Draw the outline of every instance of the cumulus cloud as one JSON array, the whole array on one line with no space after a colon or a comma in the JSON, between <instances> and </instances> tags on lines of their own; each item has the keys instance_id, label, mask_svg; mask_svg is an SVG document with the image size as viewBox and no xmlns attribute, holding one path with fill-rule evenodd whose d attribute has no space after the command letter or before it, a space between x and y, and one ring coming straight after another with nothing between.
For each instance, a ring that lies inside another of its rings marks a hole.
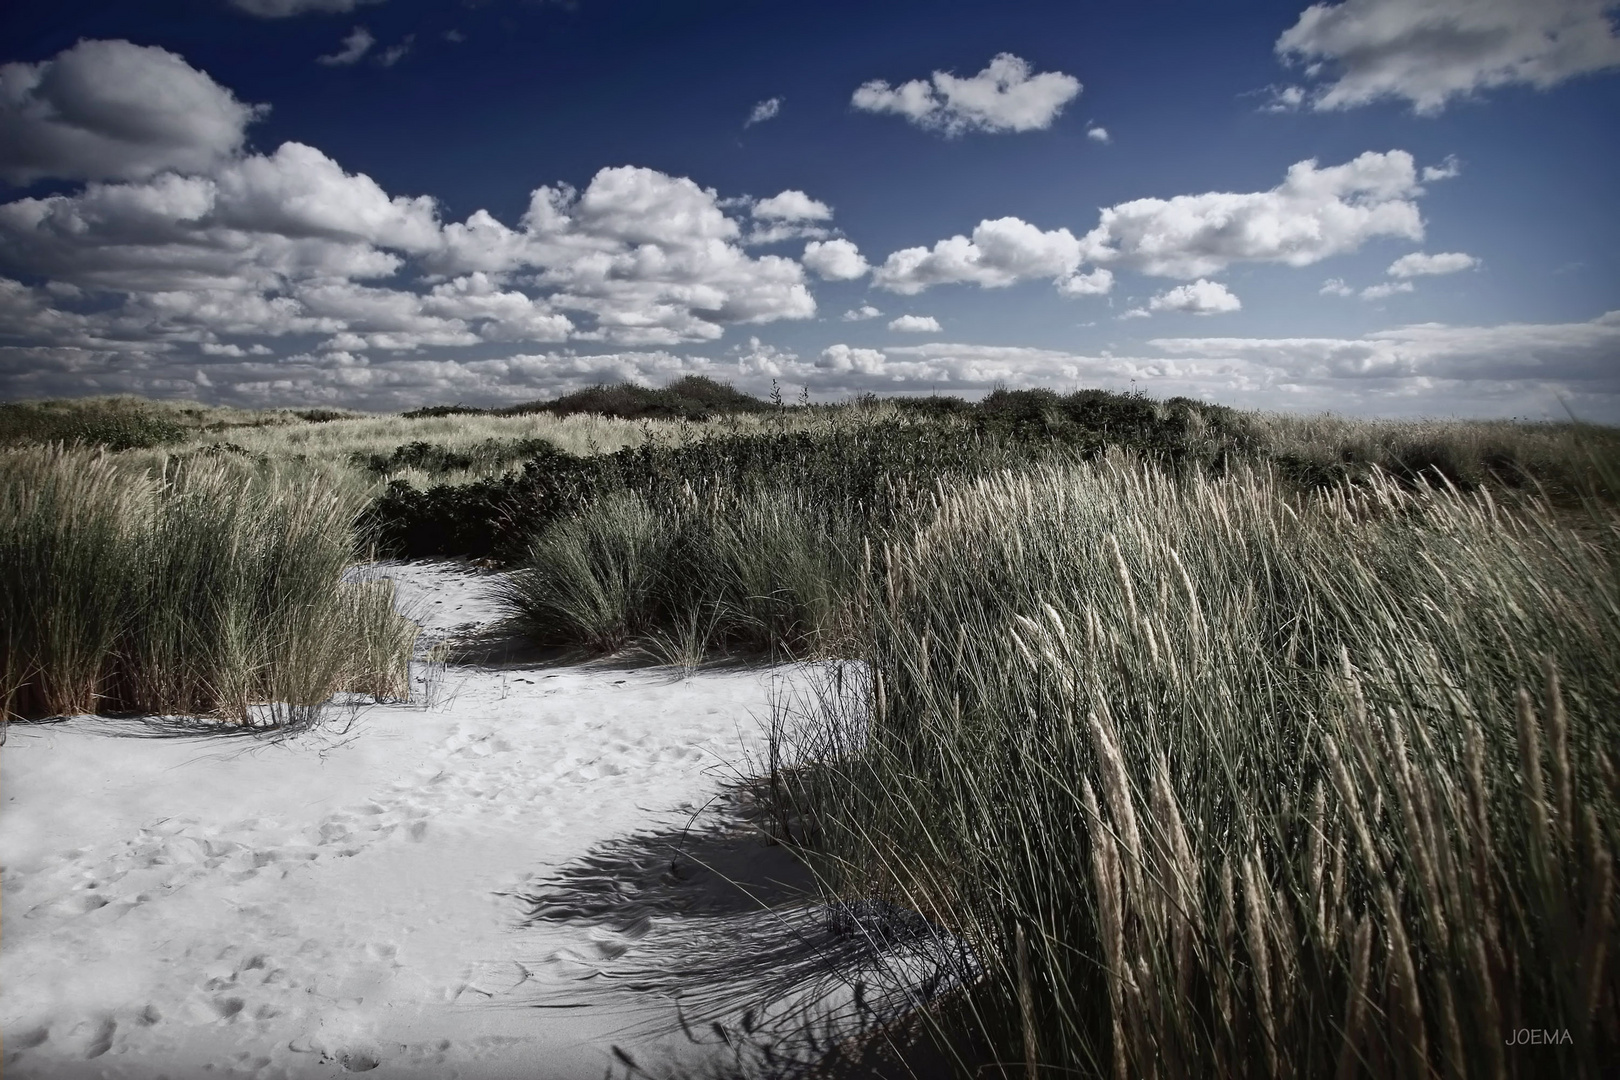
<instances>
[{"instance_id":1,"label":"cumulus cloud","mask_svg":"<svg viewBox=\"0 0 1620 1080\"><path fill-rule=\"evenodd\" d=\"M940 333L942 328L937 319L931 316L907 315L899 316L888 324L890 331Z\"/></svg>"},{"instance_id":2,"label":"cumulus cloud","mask_svg":"<svg viewBox=\"0 0 1620 1080\"><path fill-rule=\"evenodd\" d=\"M861 321L879 317L884 313L870 304L867 304L855 309L847 310L841 317L843 321Z\"/></svg>"},{"instance_id":3,"label":"cumulus cloud","mask_svg":"<svg viewBox=\"0 0 1620 1080\"><path fill-rule=\"evenodd\" d=\"M1420 276L1452 274L1478 266L1478 260L1473 256L1463 253L1441 253L1432 255L1418 252L1401 257L1391 264L1387 271L1390 276L1401 278Z\"/></svg>"},{"instance_id":4,"label":"cumulus cloud","mask_svg":"<svg viewBox=\"0 0 1620 1080\"><path fill-rule=\"evenodd\" d=\"M980 222L970 238L958 235L939 241L932 248L914 247L892 253L874 275L874 282L885 289L912 296L934 285L960 283L996 288L1038 278L1062 281L1072 276L1081 262L1081 244L1066 228L1045 231L1014 216Z\"/></svg>"},{"instance_id":5,"label":"cumulus cloud","mask_svg":"<svg viewBox=\"0 0 1620 1080\"><path fill-rule=\"evenodd\" d=\"M825 280L838 281L855 280L865 275L871 267L853 242L841 238L824 241L812 241L806 245L802 258L803 265Z\"/></svg>"},{"instance_id":6,"label":"cumulus cloud","mask_svg":"<svg viewBox=\"0 0 1620 1080\"><path fill-rule=\"evenodd\" d=\"M1385 153L1367 152L1340 166L1320 167L1314 159L1293 164L1280 185L1267 191L1248 193L1213 192L1164 198L1143 198L1103 209L1098 224L1081 242L1090 261L1122 265L1148 274L1189 279L1216 273L1239 261L1276 262L1298 267L1352 251L1373 237L1423 238L1423 225L1415 200L1422 193L1411 154L1397 150Z\"/></svg>"},{"instance_id":7,"label":"cumulus cloud","mask_svg":"<svg viewBox=\"0 0 1620 1080\"><path fill-rule=\"evenodd\" d=\"M748 244L769 244L793 239L824 238L831 234L828 229L814 223L831 219L832 211L830 207L798 190L786 190L775 196L752 203L751 216L758 224L750 232L747 238Z\"/></svg>"},{"instance_id":8,"label":"cumulus cloud","mask_svg":"<svg viewBox=\"0 0 1620 1080\"><path fill-rule=\"evenodd\" d=\"M1045 231L1014 217L982 221L969 238L959 234L926 247L907 248L890 254L874 275L876 285L910 296L934 285L954 283L999 287L1026 280L1050 278L1063 295L1082 296L1108 294L1114 282L1111 266L1187 280L1214 275L1236 262L1277 262L1297 267L1356 250L1369 239L1389 236L1421 240L1424 226L1415 200L1423 193L1411 154L1397 150L1384 153L1368 152L1342 165L1322 167L1313 159L1291 165L1282 183L1268 191L1244 193L1216 192L1135 200L1102 209L1097 226L1078 239L1066 228ZM1085 262L1096 268L1082 273Z\"/></svg>"},{"instance_id":9,"label":"cumulus cloud","mask_svg":"<svg viewBox=\"0 0 1620 1080\"><path fill-rule=\"evenodd\" d=\"M0 206L0 273L50 280L53 288L27 294L34 310L18 335L35 345L140 350L157 343L212 342L218 335L326 335L329 345L349 352L575 339L658 345L717 339L728 325L811 317L816 309L797 261L774 256L751 258L739 245L740 225L721 209L716 193L685 179L631 167L601 170L582 193L562 186L539 188L517 229L481 211L460 223L441 224L432 198L391 196L366 175L350 174L315 148L288 142L272 155L238 157L202 175L163 174L138 183L91 184L77 194L21 199ZM416 283L382 284L413 270Z\"/></svg>"},{"instance_id":10,"label":"cumulus cloud","mask_svg":"<svg viewBox=\"0 0 1620 1080\"><path fill-rule=\"evenodd\" d=\"M1086 132L1086 136L1093 141L1104 144L1108 144L1112 141L1111 136L1107 129L1099 125L1091 125Z\"/></svg>"},{"instance_id":11,"label":"cumulus cloud","mask_svg":"<svg viewBox=\"0 0 1620 1080\"><path fill-rule=\"evenodd\" d=\"M554 307L593 315L597 326L578 335L625 343L662 345L720 338L726 325L811 317L816 309L798 262L778 256L749 257L739 245L740 226L722 210L717 193L691 181L643 168L627 166L600 170L581 194L562 186L537 188L518 229L509 228L487 214L475 214L464 223L445 226L444 248L428 264L452 273L533 270L532 283L548 290Z\"/></svg>"},{"instance_id":12,"label":"cumulus cloud","mask_svg":"<svg viewBox=\"0 0 1620 1080\"><path fill-rule=\"evenodd\" d=\"M342 49L332 54L317 57L317 63L329 66L344 66L356 64L376 43L375 37L363 26L357 26L342 40Z\"/></svg>"},{"instance_id":13,"label":"cumulus cloud","mask_svg":"<svg viewBox=\"0 0 1620 1080\"><path fill-rule=\"evenodd\" d=\"M779 114L783 101L782 97L772 97L756 103L744 124L745 128L774 119Z\"/></svg>"},{"instance_id":14,"label":"cumulus cloud","mask_svg":"<svg viewBox=\"0 0 1620 1080\"><path fill-rule=\"evenodd\" d=\"M1073 297L1105 295L1111 292L1114 284L1114 276L1111 271L1105 268L1100 268L1087 273L1073 273L1057 282L1057 290L1062 295Z\"/></svg>"},{"instance_id":15,"label":"cumulus cloud","mask_svg":"<svg viewBox=\"0 0 1620 1080\"><path fill-rule=\"evenodd\" d=\"M1345 109L1388 98L1405 99L1419 115L1436 115L1449 102L1494 87L1522 84L1544 90L1575 76L1620 67L1620 41L1608 16L1614 0L1346 0L1340 3L1312 3L1278 39L1274 49L1283 61L1307 63L1307 74L1326 76L1309 99L1316 110Z\"/></svg>"},{"instance_id":16,"label":"cumulus cloud","mask_svg":"<svg viewBox=\"0 0 1620 1080\"><path fill-rule=\"evenodd\" d=\"M1059 72L1032 74L1030 64L1009 52L996 55L982 72L966 79L936 70L930 80L916 79L892 87L882 79L866 82L855 91L851 104L861 111L898 114L919 127L955 136L970 132L1019 132L1048 129L1064 109L1083 89L1078 79Z\"/></svg>"},{"instance_id":17,"label":"cumulus cloud","mask_svg":"<svg viewBox=\"0 0 1620 1080\"><path fill-rule=\"evenodd\" d=\"M751 213L754 218L775 221L823 221L832 218L832 211L826 204L812 198L801 191L789 189L769 198L758 201L753 205Z\"/></svg>"},{"instance_id":18,"label":"cumulus cloud","mask_svg":"<svg viewBox=\"0 0 1620 1080\"><path fill-rule=\"evenodd\" d=\"M1238 297L1230 292L1223 284L1200 278L1194 282L1176 287L1152 297L1148 306L1150 311L1177 311L1200 315L1227 313L1240 310L1242 305Z\"/></svg>"},{"instance_id":19,"label":"cumulus cloud","mask_svg":"<svg viewBox=\"0 0 1620 1080\"><path fill-rule=\"evenodd\" d=\"M1391 283L1382 283L1369 286L1361 290L1360 295L1361 299L1371 301L1385 299L1394 295L1414 292L1414 285L1409 280Z\"/></svg>"},{"instance_id":20,"label":"cumulus cloud","mask_svg":"<svg viewBox=\"0 0 1620 1080\"><path fill-rule=\"evenodd\" d=\"M1319 295L1342 297L1347 297L1354 294L1354 289L1347 285L1342 278L1330 278L1324 281L1319 291Z\"/></svg>"},{"instance_id":21,"label":"cumulus cloud","mask_svg":"<svg viewBox=\"0 0 1620 1080\"><path fill-rule=\"evenodd\" d=\"M80 179L146 178L165 170L201 171L234 156L242 147L246 125L265 113L268 107L243 104L228 90L172 52L119 40L84 40L41 63L0 64L0 178L18 186L43 178Z\"/></svg>"},{"instance_id":22,"label":"cumulus cloud","mask_svg":"<svg viewBox=\"0 0 1620 1080\"><path fill-rule=\"evenodd\" d=\"M244 12L263 18L283 18L308 13L346 13L366 3L379 3L383 0L229 0L230 5Z\"/></svg>"},{"instance_id":23,"label":"cumulus cloud","mask_svg":"<svg viewBox=\"0 0 1620 1080\"><path fill-rule=\"evenodd\" d=\"M879 350L852 347L846 344L838 343L823 350L817 362L818 367L839 373L852 372L868 375L874 375L882 372L886 359L885 354Z\"/></svg>"}]
</instances>

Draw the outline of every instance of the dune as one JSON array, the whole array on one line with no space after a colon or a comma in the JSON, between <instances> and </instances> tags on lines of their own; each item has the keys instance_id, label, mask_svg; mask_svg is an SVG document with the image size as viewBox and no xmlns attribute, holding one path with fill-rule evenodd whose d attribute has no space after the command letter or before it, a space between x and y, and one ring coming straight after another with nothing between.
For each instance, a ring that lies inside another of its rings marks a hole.
<instances>
[{"instance_id":1,"label":"dune","mask_svg":"<svg viewBox=\"0 0 1620 1080\"><path fill-rule=\"evenodd\" d=\"M905 1007L910 993L891 978L887 995L870 991L897 969L908 986L942 979L925 955L930 932L904 913L860 911L829 917L795 858L766 840L737 781L758 749L774 701L807 678L805 667L698 671L507 663L448 667L433 687L421 670L416 703L337 707L317 729L284 738L209 732L162 719L84 717L13 727L0 755L0 1021L8 1077L340 1077L356 1072L404 1078L598 1077L635 1066L659 1075L752 1075L764 1060L791 1062ZM420 620L428 644L493 623L492 577L451 562L372 567L396 581L400 608Z\"/></svg>"}]
</instances>

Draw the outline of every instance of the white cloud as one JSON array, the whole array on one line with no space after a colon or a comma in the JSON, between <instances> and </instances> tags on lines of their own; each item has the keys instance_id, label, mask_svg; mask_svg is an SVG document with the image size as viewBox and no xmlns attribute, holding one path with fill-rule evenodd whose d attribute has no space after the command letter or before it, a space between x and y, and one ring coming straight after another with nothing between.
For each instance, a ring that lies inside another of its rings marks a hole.
<instances>
[{"instance_id":1,"label":"white cloud","mask_svg":"<svg viewBox=\"0 0 1620 1080\"><path fill-rule=\"evenodd\" d=\"M538 188L518 230L480 211L462 223L440 224L432 198L391 197L367 176L348 174L314 148L288 142L272 156L246 156L216 168L212 176L163 175L134 184L91 184L81 193L0 204L0 272L47 278L63 288L122 294L117 305L40 292L38 302L56 314L33 316L35 344L138 348L155 341L208 340L208 334L343 334L343 349L404 349L573 338L656 345L717 339L728 325L810 317L816 309L797 261L774 256L751 258L738 246L739 225L719 208L717 196L688 180L634 167L601 171L582 194L565 188ZM439 275L433 289L356 284L395 276L409 267Z\"/></svg>"},{"instance_id":2,"label":"white cloud","mask_svg":"<svg viewBox=\"0 0 1620 1080\"><path fill-rule=\"evenodd\" d=\"M913 295L935 285L955 283L976 284L985 287L1005 287L1020 281L1043 278L1059 281L1073 276L1081 260L1081 244L1066 228L1044 231L1013 216L983 221L975 228L971 238L958 235L937 242L933 248L913 247L892 253L874 275L875 284L900 294Z\"/></svg>"},{"instance_id":3,"label":"white cloud","mask_svg":"<svg viewBox=\"0 0 1620 1080\"><path fill-rule=\"evenodd\" d=\"M1608 16L1614 0L1346 0L1338 4L1316 3L1302 11L1297 22L1279 37L1274 48L1281 59L1308 63L1307 74L1331 73L1310 100L1317 110L1349 108L1388 98L1406 99L1418 114L1438 114L1448 102L1493 87L1522 84L1545 90L1574 76L1620 67L1620 41Z\"/></svg>"},{"instance_id":4,"label":"white cloud","mask_svg":"<svg viewBox=\"0 0 1620 1080\"><path fill-rule=\"evenodd\" d=\"M848 310L841 317L843 321L861 321L879 317L884 313L870 304L866 304L857 309Z\"/></svg>"},{"instance_id":5,"label":"white cloud","mask_svg":"<svg viewBox=\"0 0 1620 1080\"><path fill-rule=\"evenodd\" d=\"M998 384L1014 387L1140 389L1157 398L1180 395L1239 406L1386 415L1563 416L1563 400L1585 419L1620 421L1620 380L1612 361L1620 345L1620 311L1587 322L1484 327L1408 326L1352 338L1161 338L1148 341L1134 354L1080 354L1028 347L934 342L875 350L833 345L811 360L752 339L723 360L659 351L517 353L480 359L447 359L335 348L269 359L205 354L200 346L153 345L120 353L89 346L0 346L0 397L35 398L127 392L247 405L325 404L394 411L433 402L508 403L561 393L606 380L660 386L688 374L708 375L755 393L768 392L771 378L806 386L823 397L865 392L982 394ZM0 328L8 326L8 285L0 280Z\"/></svg>"},{"instance_id":6,"label":"white cloud","mask_svg":"<svg viewBox=\"0 0 1620 1080\"><path fill-rule=\"evenodd\" d=\"M1409 281L1402 281L1393 283L1382 283L1369 286L1361 290L1360 295L1361 299L1370 301L1384 299L1397 294L1410 293L1414 292L1414 285Z\"/></svg>"},{"instance_id":7,"label":"white cloud","mask_svg":"<svg viewBox=\"0 0 1620 1080\"><path fill-rule=\"evenodd\" d=\"M940 333L942 328L937 319L931 316L907 315L899 316L888 324L890 331Z\"/></svg>"},{"instance_id":8,"label":"white cloud","mask_svg":"<svg viewBox=\"0 0 1620 1080\"><path fill-rule=\"evenodd\" d=\"M792 222L829 220L832 216L832 210L826 204L812 198L802 191L789 189L769 198L758 201L752 207L752 216L757 219Z\"/></svg>"},{"instance_id":9,"label":"white cloud","mask_svg":"<svg viewBox=\"0 0 1620 1080\"><path fill-rule=\"evenodd\" d=\"M362 278L392 275L403 263L394 252L427 253L440 246L439 231L431 198L391 198L369 177L348 174L315 148L287 142L272 157L250 156L218 167L212 177L165 174L137 184L91 184L78 195L18 200L0 207L0 265L84 287L141 293L191 289L280 289L289 281L315 277Z\"/></svg>"},{"instance_id":10,"label":"white cloud","mask_svg":"<svg viewBox=\"0 0 1620 1080\"><path fill-rule=\"evenodd\" d=\"M229 0L231 5L247 13L264 18L283 18L306 13L346 13L366 3L379 3L383 0Z\"/></svg>"},{"instance_id":11,"label":"white cloud","mask_svg":"<svg viewBox=\"0 0 1620 1080\"><path fill-rule=\"evenodd\" d=\"M773 119L780 113L783 97L772 97L756 103L744 124L744 128Z\"/></svg>"},{"instance_id":12,"label":"white cloud","mask_svg":"<svg viewBox=\"0 0 1620 1080\"><path fill-rule=\"evenodd\" d=\"M1021 132L1048 128L1083 88L1077 79L1059 72L1032 74L1029 63L1010 53L1002 53L993 58L984 70L971 78L959 78L945 71L935 71L930 80L913 80L892 88L883 80L870 80L855 91L851 104L862 111L900 114L918 126L954 136L969 132Z\"/></svg>"},{"instance_id":13,"label":"white cloud","mask_svg":"<svg viewBox=\"0 0 1620 1080\"><path fill-rule=\"evenodd\" d=\"M1330 278L1324 281L1319 291L1319 295L1342 297L1347 297L1354 294L1354 290L1340 278Z\"/></svg>"},{"instance_id":14,"label":"white cloud","mask_svg":"<svg viewBox=\"0 0 1620 1080\"><path fill-rule=\"evenodd\" d=\"M1281 87L1273 86L1268 88L1271 94L1270 100L1261 107L1263 112L1279 113L1296 111L1305 101L1306 95L1305 89L1295 84Z\"/></svg>"},{"instance_id":15,"label":"white cloud","mask_svg":"<svg viewBox=\"0 0 1620 1080\"><path fill-rule=\"evenodd\" d=\"M329 66L345 66L355 64L377 43L375 38L364 26L356 26L342 41L342 47L338 52L317 57L317 63Z\"/></svg>"},{"instance_id":16,"label":"white cloud","mask_svg":"<svg viewBox=\"0 0 1620 1080\"><path fill-rule=\"evenodd\" d=\"M830 207L798 190L786 190L777 195L753 203L751 213L752 218L760 223L749 232L746 242L751 245L762 245L797 239L824 239L830 235L830 230L812 223L831 219L832 211Z\"/></svg>"},{"instance_id":17,"label":"white cloud","mask_svg":"<svg viewBox=\"0 0 1620 1080\"><path fill-rule=\"evenodd\" d=\"M1073 297L1106 295L1111 292L1114 284L1114 276L1111 271L1105 268L1100 268L1087 273L1075 273L1057 282L1057 290L1061 295Z\"/></svg>"},{"instance_id":18,"label":"white cloud","mask_svg":"<svg viewBox=\"0 0 1620 1080\"><path fill-rule=\"evenodd\" d=\"M579 335L625 343L662 345L720 338L726 325L809 317L816 311L798 262L777 256L749 257L737 243L741 229L720 207L716 191L646 168L625 166L600 170L582 194L565 187L537 188L519 230L511 230L488 215L474 215L466 223L446 226L443 250L429 262L448 272L537 270L533 283L549 291L553 307L593 315L597 327Z\"/></svg>"},{"instance_id":19,"label":"white cloud","mask_svg":"<svg viewBox=\"0 0 1620 1080\"><path fill-rule=\"evenodd\" d=\"M1422 193L1411 154L1398 151L1365 153L1345 164L1323 168L1312 159L1291 165L1282 184L1268 191L1248 193L1217 192L1135 200L1102 209L1098 225L1078 240L1067 228L1045 231L1012 217L980 222L971 238L958 235L937 242L932 248L918 246L891 253L874 275L876 285L910 296L936 284L967 283L993 288L1038 278L1052 278L1061 294L1076 296L1107 294L1113 286L1112 265L1158 276L1192 279L1214 274L1239 261L1276 262L1298 267L1358 249L1368 239L1387 236L1422 239L1424 226L1415 201ZM1081 274L1082 263L1108 264Z\"/></svg>"},{"instance_id":20,"label":"white cloud","mask_svg":"<svg viewBox=\"0 0 1620 1080\"><path fill-rule=\"evenodd\" d=\"M1207 338L1153 339L1154 348L1181 356L1242 359L1288 368L1298 377L1313 380L1357 380L1426 378L1485 382L1550 381L1568 385L1585 384L1609 394L1620 393L1620 382L1612 361L1620 342L1620 310L1586 322L1558 324L1506 324L1489 327L1451 326L1435 323L1413 325L1368 334L1358 338Z\"/></svg>"},{"instance_id":21,"label":"white cloud","mask_svg":"<svg viewBox=\"0 0 1620 1080\"><path fill-rule=\"evenodd\" d=\"M866 274L871 268L854 243L845 239L835 239L824 241L813 241L807 244L802 259L803 265L825 280L838 281L855 280Z\"/></svg>"},{"instance_id":22,"label":"white cloud","mask_svg":"<svg viewBox=\"0 0 1620 1080\"><path fill-rule=\"evenodd\" d=\"M1148 306L1151 311L1177 311L1200 315L1207 315L1233 312L1241 309L1241 303L1238 297L1230 292L1223 284L1200 278L1194 282L1175 287L1151 298Z\"/></svg>"},{"instance_id":23,"label":"white cloud","mask_svg":"<svg viewBox=\"0 0 1620 1080\"><path fill-rule=\"evenodd\" d=\"M1108 144L1112 141L1111 136L1107 129L1099 125L1089 126L1086 132L1086 136L1093 141L1103 144Z\"/></svg>"},{"instance_id":24,"label":"white cloud","mask_svg":"<svg viewBox=\"0 0 1620 1080\"><path fill-rule=\"evenodd\" d=\"M415 34L410 34L394 45L389 47L376 57L376 61L380 66L391 67L409 53L413 47Z\"/></svg>"},{"instance_id":25,"label":"white cloud","mask_svg":"<svg viewBox=\"0 0 1620 1080\"><path fill-rule=\"evenodd\" d=\"M1463 253L1441 253L1432 255L1416 252L1399 258L1389 266L1387 273L1391 276L1401 278L1420 276L1449 274L1473 268L1478 265L1478 260L1473 256Z\"/></svg>"},{"instance_id":26,"label":"white cloud","mask_svg":"<svg viewBox=\"0 0 1620 1080\"><path fill-rule=\"evenodd\" d=\"M243 144L245 127L268 108L248 105L174 53L121 40L83 40L48 61L0 64L0 178L17 185L48 177L68 179L146 178L167 169L202 171L235 155Z\"/></svg>"},{"instance_id":27,"label":"white cloud","mask_svg":"<svg viewBox=\"0 0 1620 1080\"><path fill-rule=\"evenodd\" d=\"M853 372L869 375L882 373L886 360L885 354L879 350L850 347L846 344L839 343L824 349L817 363L818 367L840 373Z\"/></svg>"},{"instance_id":28,"label":"white cloud","mask_svg":"<svg viewBox=\"0 0 1620 1080\"><path fill-rule=\"evenodd\" d=\"M753 376L779 378L801 368L797 354L764 343L756 336L751 336L746 347L736 346L730 351L738 356L738 370L744 377Z\"/></svg>"},{"instance_id":29,"label":"white cloud","mask_svg":"<svg viewBox=\"0 0 1620 1080\"><path fill-rule=\"evenodd\" d=\"M1411 154L1398 150L1385 153L1367 152L1345 164L1322 168L1313 159L1291 165L1282 184L1268 191L1249 193L1210 192L1167 199L1143 198L1103 209L1099 225L1082 239L1088 260L1117 264L1158 276L1192 278L1215 273L1238 261L1279 262L1299 267L1354 250L1368 239L1388 236L1419 240L1424 228L1414 199L1422 193Z\"/></svg>"},{"instance_id":30,"label":"white cloud","mask_svg":"<svg viewBox=\"0 0 1620 1080\"><path fill-rule=\"evenodd\" d=\"M1461 164L1455 155L1448 155L1440 166L1427 166L1422 171L1422 180L1426 183L1455 178L1461 173Z\"/></svg>"}]
</instances>

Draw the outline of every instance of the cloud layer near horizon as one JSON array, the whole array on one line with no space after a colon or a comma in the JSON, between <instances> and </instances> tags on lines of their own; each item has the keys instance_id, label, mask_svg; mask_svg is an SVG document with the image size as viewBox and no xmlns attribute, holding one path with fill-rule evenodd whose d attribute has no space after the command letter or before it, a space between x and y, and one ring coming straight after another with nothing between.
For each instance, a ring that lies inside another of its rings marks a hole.
<instances>
[{"instance_id":1,"label":"cloud layer near horizon","mask_svg":"<svg viewBox=\"0 0 1620 1080\"><path fill-rule=\"evenodd\" d=\"M563 349L476 359L375 355L338 350L273 359L223 352L204 361L178 352L121 353L82 347L0 347L0 383L16 398L129 392L239 405L336 404L388 412L438 402L497 404L547 397L609 380L660 386L688 374L706 375L763 395L773 380L807 388L820 399L864 393L956 393L975 397L1001 384L1011 387L1138 389L1156 397L1183 396L1246 407L1434 416L1434 401L1447 401L1452 414L1564 419L1563 402L1585 420L1620 422L1620 396L1610 370L1620 343L1620 310L1587 322L1474 327L1420 324L1349 338L1198 337L1153 339L1136 355L1086 354L1039 348L942 342L874 348L835 344L811 359L750 339L749 343L704 355L682 355L665 350L592 352ZM0 317L30 302L8 285L0 288Z\"/></svg>"}]
</instances>

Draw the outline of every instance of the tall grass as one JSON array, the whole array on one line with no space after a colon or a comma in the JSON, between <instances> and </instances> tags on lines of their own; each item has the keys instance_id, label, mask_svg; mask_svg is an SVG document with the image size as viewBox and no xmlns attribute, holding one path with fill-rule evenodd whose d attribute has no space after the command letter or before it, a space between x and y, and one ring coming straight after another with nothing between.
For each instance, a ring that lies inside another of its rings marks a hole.
<instances>
[{"instance_id":1,"label":"tall grass","mask_svg":"<svg viewBox=\"0 0 1620 1080\"><path fill-rule=\"evenodd\" d=\"M779 810L835 892L894 899L970 940L988 973L969 1000L1001 1061L1042 1073L1126 1076L1594 1076L1620 1053L1614 853L1620 841L1620 785L1611 759L1620 731L1620 518L1606 511L1598 529L1574 530L1534 500L1516 504L1382 479L1296 497L1263 470L1185 480L1120 458L941 485L934 520L880 552L858 600L869 683L860 694L826 692L799 732L801 756L775 778ZM1509 1047L1519 1028L1549 1033L1551 1042Z\"/></svg>"},{"instance_id":2,"label":"tall grass","mask_svg":"<svg viewBox=\"0 0 1620 1080\"><path fill-rule=\"evenodd\" d=\"M846 555L856 534L850 514L823 507L792 491L718 489L704 498L688 487L676 498L657 505L636 491L614 491L575 515L555 522L535 540L523 565L510 578L504 595L521 628L541 642L612 653L634 642L659 659L688 667L717 652L734 651L816 656L838 639L854 578Z\"/></svg>"},{"instance_id":3,"label":"tall grass","mask_svg":"<svg viewBox=\"0 0 1620 1080\"><path fill-rule=\"evenodd\" d=\"M389 583L343 584L340 579L353 554L352 526L361 501L311 475L255 474L227 463L202 459L171 463L156 472L127 469L110 456L54 446L0 453L0 707L8 717L29 718L94 711L207 714L245 722L258 704L310 709L342 690L387 697L408 693L408 664L416 627L393 613Z\"/></svg>"}]
</instances>

